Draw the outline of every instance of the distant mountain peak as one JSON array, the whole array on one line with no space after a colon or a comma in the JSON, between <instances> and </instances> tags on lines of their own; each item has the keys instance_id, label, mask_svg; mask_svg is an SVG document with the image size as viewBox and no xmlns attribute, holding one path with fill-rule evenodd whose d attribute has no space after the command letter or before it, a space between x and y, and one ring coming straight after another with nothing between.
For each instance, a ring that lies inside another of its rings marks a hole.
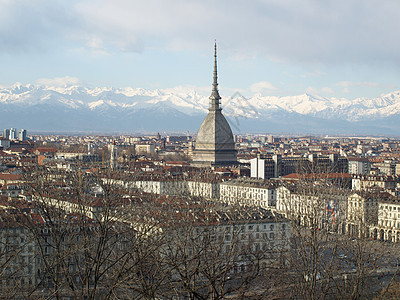
<instances>
[{"instance_id":1,"label":"distant mountain peak","mask_svg":"<svg viewBox=\"0 0 400 300\"><path fill-rule=\"evenodd\" d=\"M104 130L105 124L110 131L121 129L130 130L145 126L148 119L153 121L148 124L155 130L177 129L179 126L183 131L196 130L207 112L208 96L199 94L195 89L186 87L148 90L141 88L127 87L123 88L101 87L90 88L73 84L59 87L16 83L9 87L0 89L0 123L4 127L17 126L43 130L52 130L42 126L54 126L66 131L81 126L83 131L88 128ZM395 91L372 99L364 98L349 99L333 97L329 98L307 93L301 95L280 97L257 94L247 98L222 96L223 113L230 119L240 124L236 129L244 128L257 131L261 128L265 131L310 129L309 132L320 130L331 133L360 129L369 130L384 134L386 130L396 135L400 124L396 121L400 119L400 91ZM73 127L70 120L74 120ZM21 126L15 123L23 123Z\"/></svg>"}]
</instances>

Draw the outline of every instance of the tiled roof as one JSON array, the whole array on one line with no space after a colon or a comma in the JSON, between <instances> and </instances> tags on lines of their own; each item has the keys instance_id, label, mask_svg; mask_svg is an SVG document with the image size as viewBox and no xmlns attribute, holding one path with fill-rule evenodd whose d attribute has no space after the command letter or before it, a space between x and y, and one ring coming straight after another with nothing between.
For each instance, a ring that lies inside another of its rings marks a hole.
<instances>
[{"instance_id":1,"label":"tiled roof","mask_svg":"<svg viewBox=\"0 0 400 300\"><path fill-rule=\"evenodd\" d=\"M22 177L22 175L17 174L1 173L0 174L0 180L20 180Z\"/></svg>"}]
</instances>

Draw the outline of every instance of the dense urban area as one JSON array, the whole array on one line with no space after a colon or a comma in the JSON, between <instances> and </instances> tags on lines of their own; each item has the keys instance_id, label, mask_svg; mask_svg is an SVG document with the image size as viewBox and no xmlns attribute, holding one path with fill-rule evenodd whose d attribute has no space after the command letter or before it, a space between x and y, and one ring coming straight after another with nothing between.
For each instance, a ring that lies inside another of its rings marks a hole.
<instances>
[{"instance_id":1,"label":"dense urban area","mask_svg":"<svg viewBox=\"0 0 400 300\"><path fill-rule=\"evenodd\" d=\"M3 297L52 298L89 298L147 299L296 298L306 299L327 298L397 298L400 294L398 271L400 255L397 244L400 240L400 140L392 138L247 135L234 135L237 162L222 166L217 164L205 166L195 162L194 138L187 136L131 136L35 135L11 128L4 130L0 143L0 289Z\"/></svg>"}]
</instances>

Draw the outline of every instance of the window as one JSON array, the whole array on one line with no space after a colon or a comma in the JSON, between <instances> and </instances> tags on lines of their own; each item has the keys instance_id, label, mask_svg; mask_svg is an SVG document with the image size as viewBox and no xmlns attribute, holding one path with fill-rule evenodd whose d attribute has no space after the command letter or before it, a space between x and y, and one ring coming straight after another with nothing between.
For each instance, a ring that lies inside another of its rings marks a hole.
<instances>
[{"instance_id":1,"label":"window","mask_svg":"<svg viewBox=\"0 0 400 300\"><path fill-rule=\"evenodd\" d=\"M248 228L248 230L253 230L253 225L249 225Z\"/></svg>"},{"instance_id":2,"label":"window","mask_svg":"<svg viewBox=\"0 0 400 300\"><path fill-rule=\"evenodd\" d=\"M270 230L274 230L274 225L272 223L270 226Z\"/></svg>"},{"instance_id":3,"label":"window","mask_svg":"<svg viewBox=\"0 0 400 300\"><path fill-rule=\"evenodd\" d=\"M270 239L274 239L275 237L275 235L272 231L270 234Z\"/></svg>"}]
</instances>

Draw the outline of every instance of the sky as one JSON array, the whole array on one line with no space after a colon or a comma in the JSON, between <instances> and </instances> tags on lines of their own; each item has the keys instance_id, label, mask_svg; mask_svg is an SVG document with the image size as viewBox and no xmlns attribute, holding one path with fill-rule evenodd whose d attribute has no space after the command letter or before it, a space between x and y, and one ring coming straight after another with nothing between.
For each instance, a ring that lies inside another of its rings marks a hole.
<instances>
[{"instance_id":1,"label":"sky","mask_svg":"<svg viewBox=\"0 0 400 300\"><path fill-rule=\"evenodd\" d=\"M400 1L396 0L234 0L68 0L0 0L0 86L10 86L17 82L24 84L57 85L75 84L84 86L125 87L160 89L179 87L192 88L202 93L211 89L213 61L213 44L217 40L219 85L222 96L230 96L238 91L247 97L256 94L276 96L289 96L307 93L327 97L342 97L350 99L361 97L372 98L400 89Z\"/></svg>"}]
</instances>

